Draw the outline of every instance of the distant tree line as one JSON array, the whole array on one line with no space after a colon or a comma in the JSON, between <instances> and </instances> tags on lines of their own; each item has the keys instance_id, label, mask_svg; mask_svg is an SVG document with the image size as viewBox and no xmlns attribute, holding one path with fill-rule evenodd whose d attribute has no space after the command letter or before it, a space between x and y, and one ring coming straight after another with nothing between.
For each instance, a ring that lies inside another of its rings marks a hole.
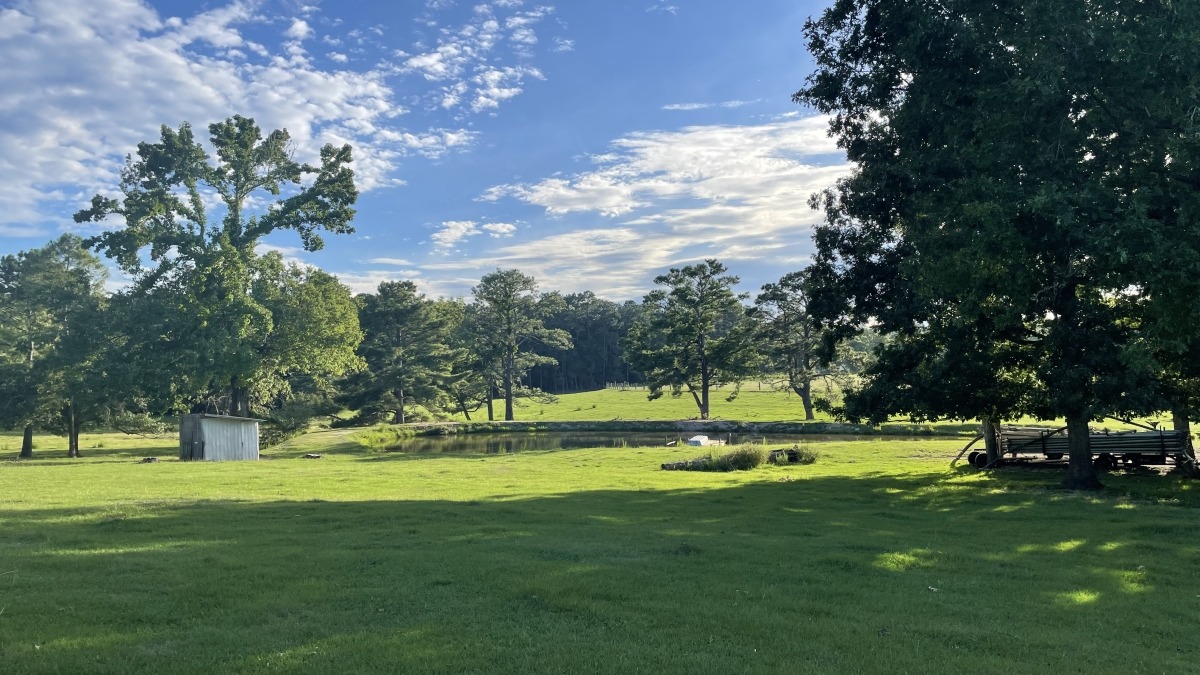
<instances>
[{"instance_id":1,"label":"distant tree line","mask_svg":"<svg viewBox=\"0 0 1200 675\"><path fill-rule=\"evenodd\" d=\"M821 334L809 317L801 272L766 286L754 304L732 290L738 281L716 259L672 270L654 280L658 287L640 302L610 302L591 293L542 292L534 278L513 269L484 274L467 299L428 298L410 281L384 281L374 292L355 296L332 275L255 248L263 236L278 229L295 229L310 250L321 248L319 231L348 232L355 194L347 149L325 148L322 167L296 164L287 150L286 131L263 137L251 119L236 117L208 128L218 159L212 161L192 138L190 126L163 128L160 143L142 143L122 174L119 199L99 196L75 218L82 222L121 217L126 225L86 240L68 233L42 248L0 258L0 426L24 430L21 456L31 456L35 429L67 435L70 456L79 456L79 433L87 426L143 433L164 429L161 419L192 412L263 417L275 436L299 432L314 418L352 410L342 424L403 423L447 416L513 420L520 398L550 403L560 393L601 389L612 381L646 386L652 399L668 393L693 399L699 418L711 416L713 389L754 377L799 395L798 413L813 417L813 382L853 371L854 357L821 366L816 357ZM117 292L106 292L107 270L93 249L113 259L130 282ZM274 195L290 192L251 216L244 207L258 192ZM217 219L206 213L214 198L222 204Z\"/></svg>"}]
</instances>

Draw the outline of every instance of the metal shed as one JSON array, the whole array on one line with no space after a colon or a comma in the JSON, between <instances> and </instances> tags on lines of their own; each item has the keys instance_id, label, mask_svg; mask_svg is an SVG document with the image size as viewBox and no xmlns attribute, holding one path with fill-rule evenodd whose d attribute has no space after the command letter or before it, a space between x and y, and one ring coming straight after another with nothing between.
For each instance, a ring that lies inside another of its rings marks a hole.
<instances>
[{"instance_id":1,"label":"metal shed","mask_svg":"<svg viewBox=\"0 0 1200 675\"><path fill-rule=\"evenodd\" d=\"M182 417L180 427L180 460L228 461L259 460L259 419L205 414L191 414Z\"/></svg>"}]
</instances>

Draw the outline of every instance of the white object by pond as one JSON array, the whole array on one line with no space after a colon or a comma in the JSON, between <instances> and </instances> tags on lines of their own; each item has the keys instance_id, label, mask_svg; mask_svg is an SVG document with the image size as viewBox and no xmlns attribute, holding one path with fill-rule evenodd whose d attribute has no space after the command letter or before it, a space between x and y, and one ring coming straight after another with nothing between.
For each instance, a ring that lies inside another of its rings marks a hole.
<instances>
[{"instance_id":1,"label":"white object by pond","mask_svg":"<svg viewBox=\"0 0 1200 675\"><path fill-rule=\"evenodd\" d=\"M690 446L706 446L710 444L710 439L705 435L697 435L692 437L687 440L687 444Z\"/></svg>"}]
</instances>

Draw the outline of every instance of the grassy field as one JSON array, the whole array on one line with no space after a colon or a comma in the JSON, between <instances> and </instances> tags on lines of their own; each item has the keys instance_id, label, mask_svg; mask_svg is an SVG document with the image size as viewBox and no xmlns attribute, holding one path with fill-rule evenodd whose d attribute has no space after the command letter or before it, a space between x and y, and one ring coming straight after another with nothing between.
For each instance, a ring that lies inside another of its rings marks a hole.
<instances>
[{"instance_id":1,"label":"grassy field","mask_svg":"<svg viewBox=\"0 0 1200 675\"><path fill-rule=\"evenodd\" d=\"M681 420L698 419L697 407L689 394L676 398L666 394L653 401L647 400L647 390L617 390L613 389L560 395L555 403L542 404L529 400L517 400L516 420L531 421ZM779 421L803 421L804 413L799 397L789 392L774 390L767 384L749 383L742 387L737 397L732 402L725 399L734 389L728 386L710 393L711 419L756 422ZM949 420L927 425L960 433L973 434L978 423ZM1105 427L1115 430L1134 429L1130 425L1113 420L1092 423L1095 428ZM1024 418L1013 423L1061 426L1062 422L1046 421ZM503 419L503 400L494 401L496 419ZM482 409L472 414L472 421L486 420L486 411ZM1165 422L1169 429L1170 415L1140 420ZM893 422L907 428L912 426L906 418L896 417ZM833 418L818 411L816 421L831 422ZM455 415L452 420L463 421L462 415Z\"/></svg>"},{"instance_id":2,"label":"grassy field","mask_svg":"<svg viewBox=\"0 0 1200 675\"><path fill-rule=\"evenodd\" d=\"M689 394L676 398L667 393L652 402L647 399L648 390L623 390L610 389L581 393L560 395L557 403L543 404L528 400L519 401L515 416L523 420L572 421L621 419L626 420L665 420L698 418L698 408ZM767 386L753 383L743 386L738 396L732 401L726 401L733 388L723 388L710 393L711 418L716 419L755 421L803 420L804 412L799 396L786 392L776 391ZM503 399L494 403L498 418L503 416ZM486 410L481 410L471 415L473 419L486 418ZM818 412L818 418L827 421L829 417Z\"/></svg>"},{"instance_id":3,"label":"grassy field","mask_svg":"<svg viewBox=\"0 0 1200 675\"><path fill-rule=\"evenodd\" d=\"M660 471L659 463L694 455L695 448L593 449L492 456L423 456L366 452L344 431L308 434L250 463L183 463L173 460L175 440L133 441L112 436L84 436L84 460L51 457L54 439L41 439L38 460L0 462L0 673L560 672L751 673L1168 673L1195 672L1200 654L1200 497L1195 484L1149 473L1107 475L1108 490L1096 497L1059 492L1056 470L1009 470L984 474L948 467L960 439L902 439L823 443L816 464L723 474ZM145 454L163 457L157 464L137 464Z\"/></svg>"}]
</instances>

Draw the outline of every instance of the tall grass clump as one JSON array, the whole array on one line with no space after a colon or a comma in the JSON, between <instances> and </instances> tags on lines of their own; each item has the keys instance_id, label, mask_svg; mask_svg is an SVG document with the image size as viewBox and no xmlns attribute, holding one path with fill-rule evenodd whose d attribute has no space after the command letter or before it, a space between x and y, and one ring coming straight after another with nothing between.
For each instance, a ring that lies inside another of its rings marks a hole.
<instances>
[{"instance_id":1,"label":"tall grass clump","mask_svg":"<svg viewBox=\"0 0 1200 675\"><path fill-rule=\"evenodd\" d=\"M741 471L754 469L762 464L765 460L766 454L760 446L746 444L742 445L731 451L718 456L714 463L714 470L721 471Z\"/></svg>"},{"instance_id":2,"label":"tall grass clump","mask_svg":"<svg viewBox=\"0 0 1200 675\"><path fill-rule=\"evenodd\" d=\"M714 448L709 455L678 462L671 462L662 464L662 470L717 471L721 472L751 470L761 465L766 459L766 452L759 446L746 444L726 453L721 454Z\"/></svg>"}]
</instances>

